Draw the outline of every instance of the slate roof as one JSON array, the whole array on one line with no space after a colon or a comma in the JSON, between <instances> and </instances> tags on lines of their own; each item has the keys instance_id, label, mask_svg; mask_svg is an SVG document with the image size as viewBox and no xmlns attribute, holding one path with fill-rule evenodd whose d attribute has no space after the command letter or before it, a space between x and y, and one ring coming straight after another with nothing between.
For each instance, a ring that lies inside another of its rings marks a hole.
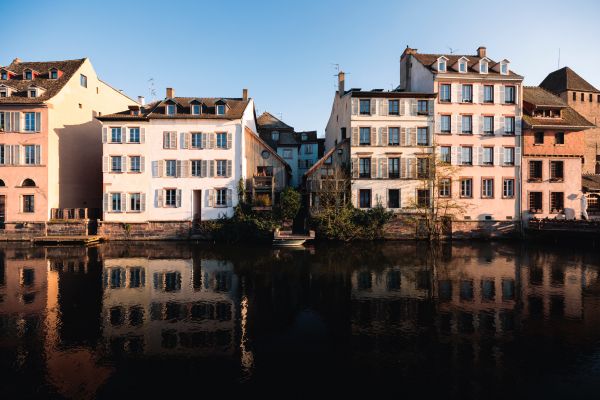
<instances>
[{"instance_id":1,"label":"slate roof","mask_svg":"<svg viewBox=\"0 0 600 400\"><path fill-rule=\"evenodd\" d=\"M534 108L561 108L561 118L552 118L534 117L527 112L528 107L524 107L523 120L528 127L533 128L545 127L572 128L587 129L595 126L566 104L563 100L544 89L539 87L524 87L523 94L524 103L528 103Z\"/></svg>"},{"instance_id":2,"label":"slate roof","mask_svg":"<svg viewBox=\"0 0 600 400\"><path fill-rule=\"evenodd\" d=\"M83 58L81 59L57 61L29 62L20 61L16 59L8 66L0 67L16 74L11 79L5 80L0 80L0 85L6 85L18 90L9 97L0 98L0 104L39 104L49 100L59 92L87 59ZM27 97L27 89L33 84L46 90L37 97L33 98ZM29 69L39 72L38 76L31 80L27 80L23 79L23 73L25 69ZM58 79L50 79L49 72L53 67L57 69L63 73Z\"/></svg>"},{"instance_id":3,"label":"slate roof","mask_svg":"<svg viewBox=\"0 0 600 400\"><path fill-rule=\"evenodd\" d=\"M561 107L559 108L567 107L567 104L559 97L553 94L541 87L525 86L523 89L523 101L529 103L534 106L539 107Z\"/></svg>"},{"instance_id":4,"label":"slate roof","mask_svg":"<svg viewBox=\"0 0 600 400\"><path fill-rule=\"evenodd\" d=\"M568 67L564 67L551 73L538 85L554 93L560 94L568 90L591 92L599 92L597 89Z\"/></svg>"},{"instance_id":5,"label":"slate roof","mask_svg":"<svg viewBox=\"0 0 600 400\"><path fill-rule=\"evenodd\" d=\"M317 131L303 131L299 132L296 132L296 139L298 142L305 143L316 143L317 141ZM302 140L302 135L306 135L306 140Z\"/></svg>"},{"instance_id":6,"label":"slate roof","mask_svg":"<svg viewBox=\"0 0 600 400\"><path fill-rule=\"evenodd\" d=\"M582 176L582 186L585 190L590 191L599 191L600 189L600 175L586 174Z\"/></svg>"},{"instance_id":7,"label":"slate roof","mask_svg":"<svg viewBox=\"0 0 600 400\"><path fill-rule=\"evenodd\" d=\"M294 128L288 125L268 112L263 112L257 119L258 128L266 130L293 130Z\"/></svg>"},{"instance_id":8,"label":"slate roof","mask_svg":"<svg viewBox=\"0 0 600 400\"><path fill-rule=\"evenodd\" d=\"M244 100L241 98L219 98L187 97L175 97L157 101L141 107L140 114L136 116L131 114L130 110L121 111L117 113L104 115L96 118L99 120L104 121L137 120L162 119L224 119L233 120L241 118L250 100ZM225 114L217 116L215 104L220 101L225 101L227 106ZM195 101L200 102L202 106L202 110L201 114L197 115L191 113L191 103ZM176 115L167 115L165 110L167 104L176 104L177 110Z\"/></svg>"}]
</instances>

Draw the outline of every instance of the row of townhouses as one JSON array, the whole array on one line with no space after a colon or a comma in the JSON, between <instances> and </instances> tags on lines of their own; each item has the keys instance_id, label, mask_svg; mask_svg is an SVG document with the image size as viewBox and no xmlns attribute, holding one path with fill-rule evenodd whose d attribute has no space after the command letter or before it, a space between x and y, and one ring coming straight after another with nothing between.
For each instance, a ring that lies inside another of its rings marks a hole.
<instances>
[{"instance_id":1,"label":"row of townhouses","mask_svg":"<svg viewBox=\"0 0 600 400\"><path fill-rule=\"evenodd\" d=\"M581 218L588 211L600 211L600 92L568 67L553 72L537 87L523 86L523 77L513 71L508 59L492 60L482 46L473 55L423 54L407 46L400 58L400 85L394 90L346 88L346 75L341 72L324 138L317 138L317 131L298 131L267 111L257 117L253 99L244 88L241 97L177 97L173 88L167 88L164 99L146 104L143 97L134 100L99 79L89 59L48 62L24 62L18 59L0 70L0 226L5 233L43 229L51 221L99 218L102 232L138 230L142 237L157 232L188 230L197 222L231 216L240 199L246 198L256 210L271 210L285 186L303 189L307 205L316 212L330 200L351 202L355 207L367 209L380 205L401 214L439 204L441 200L453 203L452 219L476 227L483 223L502 227L535 217Z\"/></svg>"}]
</instances>

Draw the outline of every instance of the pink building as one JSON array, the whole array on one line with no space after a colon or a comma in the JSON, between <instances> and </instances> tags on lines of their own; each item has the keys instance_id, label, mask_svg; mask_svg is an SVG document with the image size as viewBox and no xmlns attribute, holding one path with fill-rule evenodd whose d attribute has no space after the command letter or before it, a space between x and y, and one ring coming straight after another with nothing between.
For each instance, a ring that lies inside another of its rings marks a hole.
<instances>
[{"instance_id":1,"label":"pink building","mask_svg":"<svg viewBox=\"0 0 600 400\"><path fill-rule=\"evenodd\" d=\"M490 225L514 226L513 220L518 220L520 216L520 165L521 149L520 145L522 101L521 88L523 77L513 72L507 59L495 61L487 56L485 47L479 47L474 55L444 54L422 54L415 50L407 47L401 56L400 67L400 86L403 90L438 94L435 103L435 116L434 139L438 162L448 164L450 173L445 176L439 176L438 191L435 196L452 198L456 200L458 212L453 215L453 220L474 228L482 225L480 221L488 221Z\"/></svg>"}]
</instances>

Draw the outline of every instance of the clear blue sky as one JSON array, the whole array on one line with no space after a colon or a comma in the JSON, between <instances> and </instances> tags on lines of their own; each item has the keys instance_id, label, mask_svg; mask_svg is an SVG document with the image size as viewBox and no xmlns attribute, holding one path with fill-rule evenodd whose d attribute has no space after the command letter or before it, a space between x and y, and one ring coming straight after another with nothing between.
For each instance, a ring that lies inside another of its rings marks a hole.
<instances>
[{"instance_id":1,"label":"clear blue sky","mask_svg":"<svg viewBox=\"0 0 600 400\"><path fill-rule=\"evenodd\" d=\"M316 1L124 1L104 0L99 2L69 1L32 1L26 12L13 13L0 24L0 65L6 65L15 57L30 61L90 57L101 79L133 96L150 94L148 79L153 78L158 98L164 97L165 86L175 87L177 96L239 97L244 87L248 88L259 112L268 110L299 130L316 130L323 136L335 89L335 62L347 73L347 87L390 89L399 83L399 57L407 44L424 52L448 52L450 46L458 53L473 53L479 45L485 45L492 59L508 58L515 71L525 76L527 85L536 85L557 66L558 49L561 49L561 67L567 65L600 89L600 33L598 29L600 3L596 1L442 1ZM0 4L17 7L17 3L0 0Z\"/></svg>"}]
</instances>

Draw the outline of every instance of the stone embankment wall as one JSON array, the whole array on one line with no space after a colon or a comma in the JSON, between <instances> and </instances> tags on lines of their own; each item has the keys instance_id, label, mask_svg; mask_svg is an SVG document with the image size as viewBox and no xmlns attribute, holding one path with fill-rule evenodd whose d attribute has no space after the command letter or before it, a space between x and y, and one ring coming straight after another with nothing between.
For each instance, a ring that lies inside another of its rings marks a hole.
<instances>
[{"instance_id":1,"label":"stone embankment wall","mask_svg":"<svg viewBox=\"0 0 600 400\"><path fill-rule=\"evenodd\" d=\"M159 221L136 223L106 222L99 221L98 234L109 240L186 240L191 238L192 228L192 221Z\"/></svg>"}]
</instances>

